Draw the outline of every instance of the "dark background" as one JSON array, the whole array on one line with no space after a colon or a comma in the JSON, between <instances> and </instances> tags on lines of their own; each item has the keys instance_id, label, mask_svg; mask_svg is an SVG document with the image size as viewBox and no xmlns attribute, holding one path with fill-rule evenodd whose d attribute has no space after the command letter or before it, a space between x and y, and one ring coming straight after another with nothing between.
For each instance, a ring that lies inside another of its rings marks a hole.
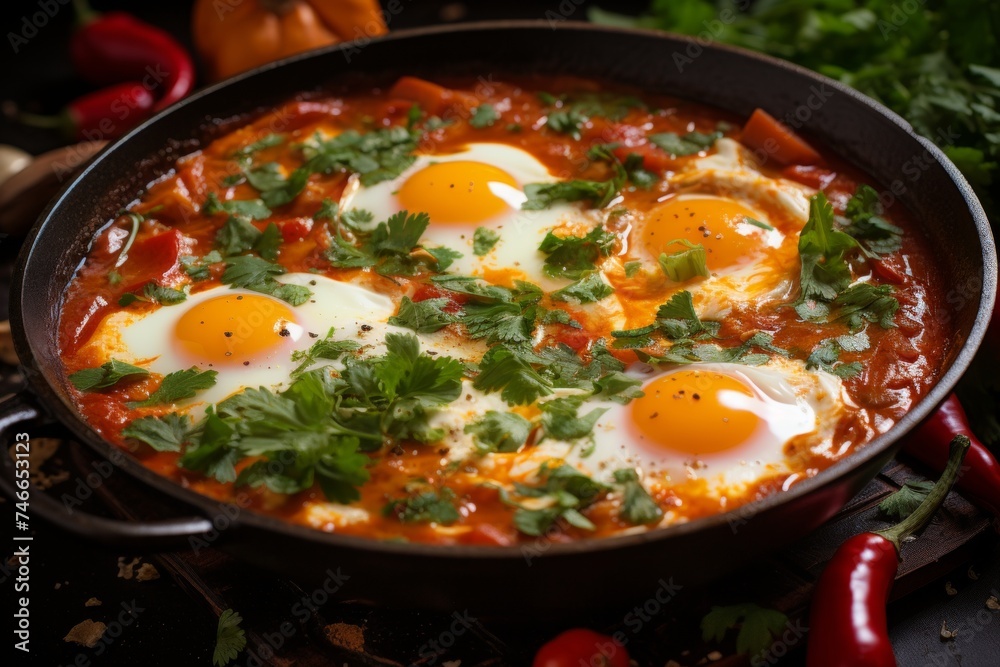
<instances>
[{"instance_id":1,"label":"dark background","mask_svg":"<svg viewBox=\"0 0 1000 667\"><path fill-rule=\"evenodd\" d=\"M32 659L26 663L20 653L13 663L52 666L72 663L81 653L95 665L210 665L216 625L216 617L202 602L193 600L166 575L149 583L117 578L117 558L134 554L98 548L36 524L32 553ZM1000 624L993 613L991 622L977 623L987 597L1000 589L1000 543L994 538L974 561L890 607L891 632L900 665L960 665L970 667L1000 664ZM25 29L25 18L41 10L39 1L6 0L0 8L0 101L11 101L24 110L51 114L89 88L73 76L66 51L74 16L71 4L52 0L40 0L46 6L59 8L43 27ZM546 18L547 11L560 9L559 0L451 3L404 0L405 10L393 18L391 30L443 22L511 18ZM97 10L125 9L171 32L189 48L190 0L163 2L116 0L93 0ZM145 611L100 655L61 640L68 630L86 617L109 622L132 600ZM0 141L37 154L61 145L64 141L51 132L22 127L0 118ZM9 273L11 260L17 249L16 239L0 242L0 271ZM598 2L603 8L624 13L639 13L646 2ZM959 629L957 641L945 644L938 638L942 620ZM561 0L566 7L575 6L571 19L584 20L589 2ZM15 55L8 36L12 31L29 39ZM6 319L6 287L0 295L0 319ZM104 601L100 607L84 607L84 602L93 595ZM778 664L798 664L802 657L793 655ZM13 598L4 572L4 598ZM98 502L90 501L86 509L102 512ZM4 503L3 524L7 524L9 503ZM946 593L946 582L958 591L954 596ZM14 387L0 383L0 395ZM9 605L5 604L4 617L9 624ZM978 579L970 578L969 565Z\"/></svg>"}]
</instances>

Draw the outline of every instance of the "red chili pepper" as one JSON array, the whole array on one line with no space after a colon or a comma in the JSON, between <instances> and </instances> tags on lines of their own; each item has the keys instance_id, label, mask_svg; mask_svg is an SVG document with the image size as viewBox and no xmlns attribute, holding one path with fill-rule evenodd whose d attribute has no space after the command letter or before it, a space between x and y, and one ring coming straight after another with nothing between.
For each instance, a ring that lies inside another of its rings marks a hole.
<instances>
[{"instance_id":1,"label":"red chili pepper","mask_svg":"<svg viewBox=\"0 0 1000 667\"><path fill-rule=\"evenodd\" d=\"M628 667L630 661L628 653L624 646L613 638L587 629L577 628L563 632L542 646L536 654L531 667L576 667L580 665L602 665L608 667Z\"/></svg>"},{"instance_id":2,"label":"red chili pepper","mask_svg":"<svg viewBox=\"0 0 1000 667\"><path fill-rule=\"evenodd\" d=\"M886 612L888 597L897 572L900 544L928 522L943 502L959 474L963 459L970 446L969 438L958 434L951 442L947 467L928 495L912 514L896 525L883 531L859 534L849 539L840 546L822 573L813 595L810 613L810 636L807 649L807 667L893 667L896 662L888 636Z\"/></svg>"},{"instance_id":3,"label":"red chili pepper","mask_svg":"<svg viewBox=\"0 0 1000 667\"><path fill-rule=\"evenodd\" d=\"M100 85L138 79L147 89L160 91L153 111L158 111L181 99L191 91L194 83L194 68L190 56L174 38L164 31L123 12L98 13L89 8L85 0L74 0L79 26L73 35L70 44L71 57L79 74L92 83Z\"/></svg>"},{"instance_id":4,"label":"red chili pepper","mask_svg":"<svg viewBox=\"0 0 1000 667\"><path fill-rule=\"evenodd\" d=\"M972 502L996 516L1000 516L1000 465L987 447L980 442L970 428L966 414L957 397L953 393L939 407L936 412L904 440L903 450L935 471L942 470L948 459L948 448L946 444L956 435L963 435L969 438L971 445L966 461L966 467L956 485Z\"/></svg>"},{"instance_id":5,"label":"red chili pepper","mask_svg":"<svg viewBox=\"0 0 1000 667\"><path fill-rule=\"evenodd\" d=\"M155 99L148 89L135 81L116 85L79 97L64 108L61 113L49 116L24 113L17 114L17 120L28 126L57 129L77 140L107 140L120 136L152 115Z\"/></svg>"}]
</instances>

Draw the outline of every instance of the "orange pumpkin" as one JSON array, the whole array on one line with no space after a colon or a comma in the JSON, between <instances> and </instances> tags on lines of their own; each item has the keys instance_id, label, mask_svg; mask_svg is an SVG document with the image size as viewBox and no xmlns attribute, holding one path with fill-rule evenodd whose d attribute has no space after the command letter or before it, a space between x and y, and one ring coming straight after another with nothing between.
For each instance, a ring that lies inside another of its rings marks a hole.
<instances>
[{"instance_id":1,"label":"orange pumpkin","mask_svg":"<svg viewBox=\"0 0 1000 667\"><path fill-rule=\"evenodd\" d=\"M193 16L193 34L195 45L205 64L212 79L219 80L263 64L298 53L343 41L373 37L387 32L378 0L196 0Z\"/></svg>"}]
</instances>

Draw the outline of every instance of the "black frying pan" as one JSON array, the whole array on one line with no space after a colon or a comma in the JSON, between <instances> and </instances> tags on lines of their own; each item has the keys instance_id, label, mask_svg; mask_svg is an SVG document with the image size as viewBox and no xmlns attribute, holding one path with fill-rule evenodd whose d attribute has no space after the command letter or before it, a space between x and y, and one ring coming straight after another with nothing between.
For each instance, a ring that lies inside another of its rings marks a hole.
<instances>
[{"instance_id":1,"label":"black frying pan","mask_svg":"<svg viewBox=\"0 0 1000 667\"><path fill-rule=\"evenodd\" d=\"M391 81L396 75L477 74L486 77L529 72L564 73L596 78L696 100L746 116L758 106L779 117L798 112L803 128L886 186L902 185L901 201L911 209L935 247L940 279L955 283L955 295L968 294L970 284L978 299L949 298L946 312L956 337L945 372L931 392L889 432L816 477L736 512L642 534L566 544L535 543L509 548L431 546L382 542L320 532L247 512L216 523L228 526L211 543L244 559L300 579L323 580L329 570L350 576L339 593L380 603L538 615L597 605L610 605L656 592L661 579L689 586L724 573L819 526L856 494L891 456L900 438L930 413L963 374L984 334L995 295L997 263L988 221L968 184L944 155L889 110L845 87L783 61L674 36L569 23L509 22L399 32L361 47L333 47L259 69L198 93L144 124L106 150L57 197L26 239L14 276L11 319L17 351L28 372L32 393L6 401L0 420L0 430L47 412L126 473L175 499L193 518L123 523L77 513L67 514L61 504L39 493L33 494L32 511L77 534L132 547L185 547L191 539L212 535L212 519L228 515L216 503L159 477L99 438L76 413L64 382L54 335L62 293L94 233L153 178L211 134L212 122L267 108L298 93L348 82ZM926 168L914 178L906 165L925 158ZM2 457L8 469L2 485L10 492L10 460Z\"/></svg>"}]
</instances>

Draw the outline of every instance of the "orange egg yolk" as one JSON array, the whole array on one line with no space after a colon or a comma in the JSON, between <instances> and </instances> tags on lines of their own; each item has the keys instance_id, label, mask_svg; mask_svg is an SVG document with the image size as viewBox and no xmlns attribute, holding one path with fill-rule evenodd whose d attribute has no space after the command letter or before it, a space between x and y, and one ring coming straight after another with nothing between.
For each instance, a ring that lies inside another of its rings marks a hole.
<instances>
[{"instance_id":1,"label":"orange egg yolk","mask_svg":"<svg viewBox=\"0 0 1000 667\"><path fill-rule=\"evenodd\" d=\"M296 322L294 314L286 303L265 295L247 294L230 294L207 299L187 309L177 322L175 329L175 339L182 350L198 363L212 365L248 365L288 348L303 332Z\"/></svg>"},{"instance_id":2,"label":"orange egg yolk","mask_svg":"<svg viewBox=\"0 0 1000 667\"><path fill-rule=\"evenodd\" d=\"M514 178L504 170L489 164L473 161L452 161L432 164L411 175L404 183L397 194L402 207L412 212L417 211L428 213L432 223L474 223L484 221L501 214L512 206L496 191L517 189L518 185Z\"/></svg>"},{"instance_id":3,"label":"orange egg yolk","mask_svg":"<svg viewBox=\"0 0 1000 667\"><path fill-rule=\"evenodd\" d=\"M716 372L695 370L680 370L653 380L644 387L644 396L632 402L632 419L642 438L649 445L681 454L697 456L718 453L738 448L745 443L759 426L761 419L749 408L756 402L753 390L744 382L734 377Z\"/></svg>"},{"instance_id":4,"label":"orange egg yolk","mask_svg":"<svg viewBox=\"0 0 1000 667\"><path fill-rule=\"evenodd\" d=\"M673 198L655 208L647 219L642 231L642 241L646 249L655 255L665 252L669 254L685 249L679 244L669 244L673 239L684 239L692 243L704 245L707 255L707 265L710 271L727 267L751 259L764 243L764 230L746 221L757 215L747 207L734 200L710 197Z\"/></svg>"}]
</instances>

